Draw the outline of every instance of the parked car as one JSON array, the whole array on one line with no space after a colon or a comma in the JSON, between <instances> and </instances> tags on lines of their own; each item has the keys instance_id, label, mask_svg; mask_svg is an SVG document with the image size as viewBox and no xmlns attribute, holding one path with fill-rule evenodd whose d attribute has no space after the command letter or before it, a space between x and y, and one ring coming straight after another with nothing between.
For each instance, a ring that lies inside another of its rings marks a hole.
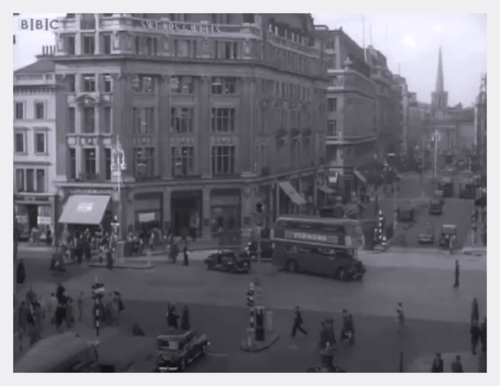
<instances>
[{"instance_id":1,"label":"parked car","mask_svg":"<svg viewBox=\"0 0 500 386\"><path fill-rule=\"evenodd\" d=\"M219 250L216 252L211 254L204 260L208 270L218 270L226 272L235 273L249 273L251 268L251 257L245 252L238 254L231 250Z\"/></svg>"},{"instance_id":2,"label":"parked car","mask_svg":"<svg viewBox=\"0 0 500 386\"><path fill-rule=\"evenodd\" d=\"M198 358L207 354L209 344L207 334L198 334L192 330L185 331L173 330L164 334L157 336L157 372L184 371L188 365Z\"/></svg>"},{"instance_id":3,"label":"parked car","mask_svg":"<svg viewBox=\"0 0 500 386\"><path fill-rule=\"evenodd\" d=\"M433 198L438 198L443 206L445 201L444 198L444 192L443 190L438 188L434 190L434 194Z\"/></svg>"},{"instance_id":4,"label":"parked car","mask_svg":"<svg viewBox=\"0 0 500 386\"><path fill-rule=\"evenodd\" d=\"M403 222L413 222L415 219L415 211L413 206L412 204L408 202L400 207L397 211L398 221Z\"/></svg>"},{"instance_id":5,"label":"parked car","mask_svg":"<svg viewBox=\"0 0 500 386\"><path fill-rule=\"evenodd\" d=\"M440 198L432 198L429 203L429 206L428 213L432 215L441 215L443 210L443 204Z\"/></svg>"},{"instance_id":6,"label":"parked car","mask_svg":"<svg viewBox=\"0 0 500 386\"><path fill-rule=\"evenodd\" d=\"M448 241L452 235L457 235L457 229L456 225L448 224L443 224L441 227L440 235L439 240L439 245L442 247L448 247Z\"/></svg>"},{"instance_id":7,"label":"parked car","mask_svg":"<svg viewBox=\"0 0 500 386\"><path fill-rule=\"evenodd\" d=\"M435 236L435 231L434 226L430 225L432 224L427 224L427 225L424 231L418 235L418 243L421 244L434 244Z\"/></svg>"}]
</instances>

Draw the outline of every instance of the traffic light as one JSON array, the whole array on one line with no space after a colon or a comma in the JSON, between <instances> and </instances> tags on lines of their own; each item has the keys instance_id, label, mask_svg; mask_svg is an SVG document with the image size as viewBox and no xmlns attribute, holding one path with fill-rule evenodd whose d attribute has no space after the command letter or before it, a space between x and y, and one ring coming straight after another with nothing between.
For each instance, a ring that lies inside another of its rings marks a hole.
<instances>
[{"instance_id":1,"label":"traffic light","mask_svg":"<svg viewBox=\"0 0 500 386\"><path fill-rule=\"evenodd\" d=\"M247 306L251 308L254 307L254 297L255 293L254 284L252 283L251 282L249 290L247 292Z\"/></svg>"}]
</instances>

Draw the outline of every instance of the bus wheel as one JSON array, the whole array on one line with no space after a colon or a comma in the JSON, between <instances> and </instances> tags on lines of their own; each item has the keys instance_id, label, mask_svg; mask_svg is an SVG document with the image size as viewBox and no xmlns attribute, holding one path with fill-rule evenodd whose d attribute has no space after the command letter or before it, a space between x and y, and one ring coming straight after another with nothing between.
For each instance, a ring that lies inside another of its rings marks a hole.
<instances>
[{"instance_id":1,"label":"bus wheel","mask_svg":"<svg viewBox=\"0 0 500 386\"><path fill-rule=\"evenodd\" d=\"M296 273L297 271L297 263L295 261L291 260L289 260L286 265L286 271L292 273Z\"/></svg>"}]
</instances>

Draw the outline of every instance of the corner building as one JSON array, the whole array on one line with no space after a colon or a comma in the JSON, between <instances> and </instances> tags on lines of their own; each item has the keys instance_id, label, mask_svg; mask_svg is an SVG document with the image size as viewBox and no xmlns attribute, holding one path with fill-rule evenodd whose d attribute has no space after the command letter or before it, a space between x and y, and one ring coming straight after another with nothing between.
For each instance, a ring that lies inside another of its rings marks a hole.
<instances>
[{"instance_id":1,"label":"corner building","mask_svg":"<svg viewBox=\"0 0 500 386\"><path fill-rule=\"evenodd\" d=\"M320 46L315 40L312 16L305 14L69 14L61 20L57 35L56 72L64 90L58 97L58 103L65 107L58 110L58 148L57 183L61 209L68 196L82 194L110 195L108 212L119 217L122 233L140 229L153 220L178 234L183 227L196 226L202 238L210 238L215 228L249 231L254 225L255 204L261 200L270 221L282 214L312 211L318 198L318 188L324 185L326 113L326 70ZM117 188L117 178L111 170L113 150L118 138L125 154L126 168L122 173L120 195Z\"/></svg>"}]
</instances>

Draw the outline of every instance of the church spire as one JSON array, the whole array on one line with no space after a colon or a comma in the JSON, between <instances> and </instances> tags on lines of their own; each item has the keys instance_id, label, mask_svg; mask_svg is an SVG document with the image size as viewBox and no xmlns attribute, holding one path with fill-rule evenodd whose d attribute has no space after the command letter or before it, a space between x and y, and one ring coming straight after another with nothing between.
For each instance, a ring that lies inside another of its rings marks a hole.
<instances>
[{"instance_id":1,"label":"church spire","mask_svg":"<svg viewBox=\"0 0 500 386\"><path fill-rule=\"evenodd\" d=\"M441 93L445 91L444 88L444 78L443 74L442 57L441 47L440 46L439 51L438 68L436 84L436 89L434 90L438 93Z\"/></svg>"}]
</instances>

